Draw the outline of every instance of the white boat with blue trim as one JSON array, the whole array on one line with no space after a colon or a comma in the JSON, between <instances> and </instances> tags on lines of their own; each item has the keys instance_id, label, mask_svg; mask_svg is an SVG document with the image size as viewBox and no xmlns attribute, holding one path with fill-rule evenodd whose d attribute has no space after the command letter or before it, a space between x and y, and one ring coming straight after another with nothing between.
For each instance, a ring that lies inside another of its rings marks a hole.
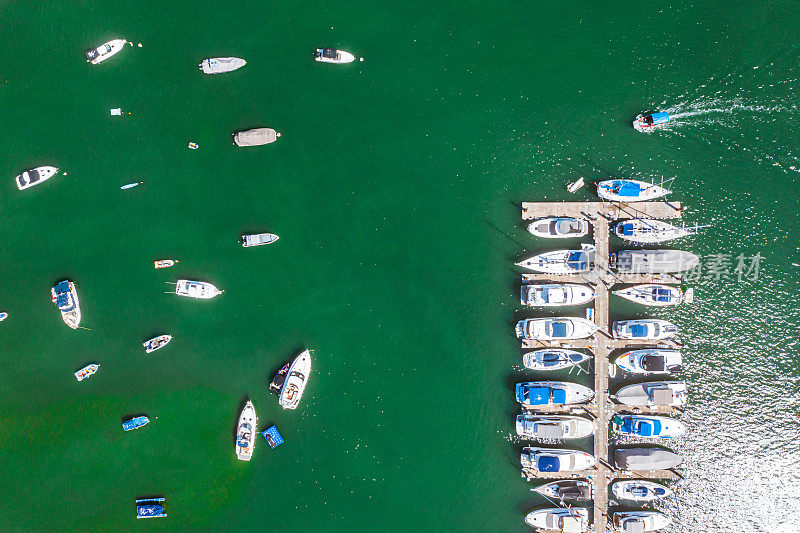
<instances>
[{"instance_id":1,"label":"white boat with blue trim","mask_svg":"<svg viewBox=\"0 0 800 533\"><path fill-rule=\"evenodd\" d=\"M661 307L665 306L678 305L685 302L690 304L693 300L694 291L690 289L685 293L678 287L671 286L660 284L642 284L614 291L613 294L639 304L649 306L656 306Z\"/></svg>"},{"instance_id":2,"label":"white boat with blue trim","mask_svg":"<svg viewBox=\"0 0 800 533\"><path fill-rule=\"evenodd\" d=\"M634 320L614 321L612 326L614 339L641 340L660 340L675 337L678 333L678 327L667 321L659 319L638 319Z\"/></svg>"},{"instance_id":3,"label":"white boat with blue trim","mask_svg":"<svg viewBox=\"0 0 800 533\"><path fill-rule=\"evenodd\" d=\"M580 250L559 250L542 253L532 256L514 264L529 271L554 274L576 274L590 271L594 268L595 252L595 248L593 245L583 244Z\"/></svg>"},{"instance_id":4,"label":"white boat with blue trim","mask_svg":"<svg viewBox=\"0 0 800 533\"><path fill-rule=\"evenodd\" d=\"M198 67L204 74L215 74L231 72L243 67L247 64L245 60L237 57L217 57L215 58L209 58L202 60Z\"/></svg>"},{"instance_id":5,"label":"white boat with blue trim","mask_svg":"<svg viewBox=\"0 0 800 533\"><path fill-rule=\"evenodd\" d=\"M595 297L595 291L591 286L580 284L522 284L520 295L521 304L532 307L536 306L547 307L577 305L581 305L591 302Z\"/></svg>"},{"instance_id":6,"label":"white boat with blue trim","mask_svg":"<svg viewBox=\"0 0 800 533\"><path fill-rule=\"evenodd\" d=\"M637 480L622 480L614 482L611 487L611 491L617 499L641 502L647 502L665 498L673 494L673 490L657 482L635 479Z\"/></svg>"},{"instance_id":7,"label":"white boat with blue trim","mask_svg":"<svg viewBox=\"0 0 800 533\"><path fill-rule=\"evenodd\" d=\"M522 451L520 461L523 468L543 473L554 472L573 472L586 470L596 465L596 458L591 454L578 450L531 447L525 447Z\"/></svg>"},{"instance_id":8,"label":"white boat with blue trim","mask_svg":"<svg viewBox=\"0 0 800 533\"><path fill-rule=\"evenodd\" d=\"M558 348L543 348L523 354L523 364L526 368L539 371L552 371L565 369L573 366L578 365L591 358L591 356L587 354L573 350Z\"/></svg>"},{"instance_id":9,"label":"white boat with blue trim","mask_svg":"<svg viewBox=\"0 0 800 533\"><path fill-rule=\"evenodd\" d=\"M594 322L580 317L553 317L551 318L539 318L525 319L518 322L515 328L516 337L520 338L538 340L554 340L577 339L587 338L593 335L598 328Z\"/></svg>"},{"instance_id":10,"label":"white boat with blue trim","mask_svg":"<svg viewBox=\"0 0 800 533\"><path fill-rule=\"evenodd\" d=\"M543 439L570 439L583 438L593 434L597 427L593 421L579 416L567 415L551 415L521 414L516 417L516 432L520 437Z\"/></svg>"},{"instance_id":11,"label":"white boat with blue trim","mask_svg":"<svg viewBox=\"0 0 800 533\"><path fill-rule=\"evenodd\" d=\"M606 200L618 202L633 202L653 200L664 196L672 192L667 188L640 180L626 179L613 179L599 182L597 185L597 192L600 197Z\"/></svg>"},{"instance_id":12,"label":"white boat with blue trim","mask_svg":"<svg viewBox=\"0 0 800 533\"><path fill-rule=\"evenodd\" d=\"M615 358L613 364L625 371L637 374L644 374L677 373L682 370L682 356L679 350L655 349L642 349L640 350L632 350L624 353Z\"/></svg>"},{"instance_id":13,"label":"white boat with blue trim","mask_svg":"<svg viewBox=\"0 0 800 533\"><path fill-rule=\"evenodd\" d=\"M545 406L575 405L588 402L595 396L594 391L588 387L575 383L560 381L537 381L517 383L515 387L515 400L525 408L535 408Z\"/></svg>"},{"instance_id":14,"label":"white boat with blue trim","mask_svg":"<svg viewBox=\"0 0 800 533\"><path fill-rule=\"evenodd\" d=\"M63 320L71 329L78 329L81 319L81 309L76 289L74 283L65 279L51 288L51 294L52 300L58 308L61 314Z\"/></svg>"},{"instance_id":15,"label":"white boat with blue trim","mask_svg":"<svg viewBox=\"0 0 800 533\"><path fill-rule=\"evenodd\" d=\"M47 181L57 173L59 169L53 166L40 166L23 172L15 178L15 182L19 190L24 190Z\"/></svg>"},{"instance_id":16,"label":"white boat with blue trim","mask_svg":"<svg viewBox=\"0 0 800 533\"><path fill-rule=\"evenodd\" d=\"M612 419L612 426L615 432L622 435L645 438L662 439L667 439L676 438L682 436L686 433L687 429L685 425L679 421L668 417L651 415L617 414Z\"/></svg>"}]
</instances>

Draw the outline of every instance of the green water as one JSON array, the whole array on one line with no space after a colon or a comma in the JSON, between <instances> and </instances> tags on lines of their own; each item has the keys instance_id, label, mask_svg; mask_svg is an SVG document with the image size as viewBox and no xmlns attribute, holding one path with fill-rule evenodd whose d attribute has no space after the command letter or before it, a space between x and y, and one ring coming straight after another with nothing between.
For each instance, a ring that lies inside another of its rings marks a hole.
<instances>
[{"instance_id":1,"label":"green water","mask_svg":"<svg viewBox=\"0 0 800 533\"><path fill-rule=\"evenodd\" d=\"M167 3L148 0L119 4L52 2L3 2L0 83L0 235L0 309L11 315L0 327L0 529L7 531L169 530L468 531L524 530L524 513L543 504L519 476L512 384L525 378L511 326L519 313L514 259L548 246L527 236L518 215L520 200L592 199L591 190L568 195L564 184L578 178L677 176L674 198L689 206L687 221L714 226L679 246L699 254L722 253L766 256L756 282L704 279L696 283L697 306L652 314L673 319L683 329L691 405L684 417L691 433L672 446L687 457L686 478L667 508L676 521L670 531L796 531L800 454L797 449L799 310L788 300L798 287L798 136L794 124L800 59L795 36L800 17L791 3L724 2L626 3L607 6L557 2L361 3ZM283 412L266 389L273 372L305 346L314 349L312 378L297 412ZM250 397L263 427L276 423L287 442L273 452L260 439L250 464L235 460L232 437L240 405ZM65 277L76 282L87 330L68 330L50 300L49 287ZM179 276L210 281L227 291L212 301L192 301L164 293ZM231 131L262 126L275 127L283 136L271 146L239 150L231 145ZM637 112L658 109L682 116L669 131L642 135L629 127ZM20 193L12 181L23 169L50 163L69 173ZM96 67L84 63L83 50L116 37L139 43ZM231 74L204 77L195 67L206 56L246 57L248 66ZM366 60L345 66L315 64L310 52L323 44L349 50ZM169 518L136 522L135 497L166 495ZM244 250L236 241L243 232L273 231L282 237L276 245ZM176 337L164 350L145 356L140 342L164 331ZM140 431L122 434L121 417L144 413L154 420ZM96 376L77 384L72 372L92 361L102 364ZM173 269L155 271L151 261L167 257L181 260ZM611 317L642 315L640 308L619 305ZM137 180L145 184L123 192L119 186ZM109 117L116 106L131 115Z\"/></svg>"}]
</instances>

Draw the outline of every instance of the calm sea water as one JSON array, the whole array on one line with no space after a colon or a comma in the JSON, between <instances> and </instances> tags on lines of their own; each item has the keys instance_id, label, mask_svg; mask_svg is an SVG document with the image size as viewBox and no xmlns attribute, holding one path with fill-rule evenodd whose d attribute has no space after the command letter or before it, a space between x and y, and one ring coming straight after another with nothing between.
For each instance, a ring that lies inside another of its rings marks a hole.
<instances>
[{"instance_id":1,"label":"calm sea water","mask_svg":"<svg viewBox=\"0 0 800 533\"><path fill-rule=\"evenodd\" d=\"M686 456L685 479L665 507L676 520L670 532L799 531L800 451L797 289L800 280L797 104L800 53L795 36L800 17L792 3L631 2L609 6L554 2L367 3L167 3L144 0L122 4L5 1L2 8L0 91L0 236L0 308L11 315L0 327L0 529L6 531L137 530L133 499L151 494L167 496L169 517L146 526L166 530L477 531L524 530L524 513L545 504L519 476L512 384L526 378L510 325L519 314L514 259L547 246L528 237L518 216L520 200L592 199L587 189L569 196L564 185L580 176L676 177L674 199L687 204L686 221L713 226L679 245L701 255L764 256L757 281L705 277L695 282L697 304L649 316L669 317L682 327L691 403L683 418L691 432L672 446ZM299 410L284 413L266 389L273 372L303 347L314 348L313 374ZM277 424L287 443L272 452L261 439L250 464L234 459L233 432L240 404L252 397L262 425ZM77 283L87 330L69 331L50 301L49 286L66 277ZM208 280L227 291L213 301L190 301L163 293L178 276ZM272 126L284 135L271 146L243 150L231 147L231 131L258 126ZM83 62L83 50L119 36L138 44L96 68ZM643 136L629 125L640 111L661 109L679 117L669 130ZM12 177L29 167L52 163L68 173L20 193ZM195 67L205 56L244 56L249 65L233 74L204 77ZM322 44L350 50L365 61L341 67L313 63L310 52ZM277 232L282 240L268 248L242 249L237 237L256 230ZM163 331L176 337L167 348L145 356L140 342ZM122 434L120 418L143 412L154 420L140 431ZM72 373L92 360L103 365L94 377L78 385ZM615 303L611 317L646 316L639 308ZM154 271L152 261L163 256L181 260L173 269ZM135 180L145 184L123 192L118 187Z\"/></svg>"}]
</instances>

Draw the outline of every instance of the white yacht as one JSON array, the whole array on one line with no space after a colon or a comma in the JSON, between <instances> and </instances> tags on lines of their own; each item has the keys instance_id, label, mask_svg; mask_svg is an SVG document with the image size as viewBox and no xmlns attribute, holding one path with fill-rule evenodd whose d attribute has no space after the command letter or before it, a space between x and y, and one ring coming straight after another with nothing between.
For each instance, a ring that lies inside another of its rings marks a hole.
<instances>
[{"instance_id":1,"label":"white yacht","mask_svg":"<svg viewBox=\"0 0 800 533\"><path fill-rule=\"evenodd\" d=\"M160 335L144 342L143 345L146 351L146 353L150 353L159 349L163 347L167 344L172 340L172 335Z\"/></svg>"},{"instance_id":2,"label":"white yacht","mask_svg":"<svg viewBox=\"0 0 800 533\"><path fill-rule=\"evenodd\" d=\"M234 71L246 65L246 61L243 59L235 57L220 57L216 58L209 58L205 59L199 64L198 68L206 74L216 74Z\"/></svg>"},{"instance_id":3,"label":"white yacht","mask_svg":"<svg viewBox=\"0 0 800 533\"><path fill-rule=\"evenodd\" d=\"M621 369L632 373L643 374L676 373L682 371L682 356L680 352L676 350L654 349L631 350L622 354L615 358L614 364Z\"/></svg>"},{"instance_id":4,"label":"white yacht","mask_svg":"<svg viewBox=\"0 0 800 533\"><path fill-rule=\"evenodd\" d=\"M258 234L254 234L242 235L242 241L243 247L249 247L270 244L275 242L279 239L278 235L270 233L260 233Z\"/></svg>"},{"instance_id":5,"label":"white yacht","mask_svg":"<svg viewBox=\"0 0 800 533\"><path fill-rule=\"evenodd\" d=\"M78 329L81 319L81 312L80 305L76 289L74 283L65 279L51 288L51 294L52 300L56 305L61 313L62 319L71 329Z\"/></svg>"},{"instance_id":6,"label":"white yacht","mask_svg":"<svg viewBox=\"0 0 800 533\"><path fill-rule=\"evenodd\" d=\"M542 340L555 340L588 338L594 334L598 327L595 323L583 318L575 317L555 317L549 318L524 319L518 322L515 329L516 335L519 338Z\"/></svg>"},{"instance_id":7,"label":"white yacht","mask_svg":"<svg viewBox=\"0 0 800 533\"><path fill-rule=\"evenodd\" d=\"M656 500L671 496L673 492L671 489L659 483L645 480L620 480L613 483L610 490L617 499L643 502Z\"/></svg>"},{"instance_id":8,"label":"white yacht","mask_svg":"<svg viewBox=\"0 0 800 533\"><path fill-rule=\"evenodd\" d=\"M593 390L581 384L559 381L518 382L515 387L515 400L525 408L535 408L542 406L576 405L590 401L595 395Z\"/></svg>"},{"instance_id":9,"label":"white yacht","mask_svg":"<svg viewBox=\"0 0 800 533\"><path fill-rule=\"evenodd\" d=\"M198 299L210 299L224 292L211 283L191 280L178 279L176 285L175 294Z\"/></svg>"},{"instance_id":10,"label":"white yacht","mask_svg":"<svg viewBox=\"0 0 800 533\"><path fill-rule=\"evenodd\" d=\"M590 271L594 268L595 248L593 245L583 244L581 250L559 250L547 252L533 256L516 263L515 265L531 271L536 272L555 274L576 274Z\"/></svg>"},{"instance_id":11,"label":"white yacht","mask_svg":"<svg viewBox=\"0 0 800 533\"><path fill-rule=\"evenodd\" d=\"M653 406L664 406L681 407L687 404L688 398L688 393L686 384L682 381L661 381L659 382L649 382L630 385L621 388L612 398L623 404L634 407Z\"/></svg>"},{"instance_id":12,"label":"white yacht","mask_svg":"<svg viewBox=\"0 0 800 533\"><path fill-rule=\"evenodd\" d=\"M257 416L252 401L248 400L240 414L237 426L237 434L235 448L237 459L245 461L249 461L252 457L257 427Z\"/></svg>"},{"instance_id":13,"label":"white yacht","mask_svg":"<svg viewBox=\"0 0 800 533\"><path fill-rule=\"evenodd\" d=\"M245 130L234 133L234 145L241 147L245 147L258 146L273 143L282 135L272 128L254 128L256 129Z\"/></svg>"},{"instance_id":14,"label":"white yacht","mask_svg":"<svg viewBox=\"0 0 800 533\"><path fill-rule=\"evenodd\" d=\"M94 64L100 63L106 60L121 51L127 42L125 39L114 39L95 48L87 50L85 53L87 62Z\"/></svg>"},{"instance_id":15,"label":"white yacht","mask_svg":"<svg viewBox=\"0 0 800 533\"><path fill-rule=\"evenodd\" d=\"M587 221L582 219L563 217L552 217L546 218L538 219L530 223L527 228L528 232L535 236L545 238L569 238L585 236L589 230L589 225Z\"/></svg>"},{"instance_id":16,"label":"white yacht","mask_svg":"<svg viewBox=\"0 0 800 533\"><path fill-rule=\"evenodd\" d=\"M595 456L579 450L561 449L554 449L531 447L525 447L522 451L520 461L523 468L535 470L539 472L573 472L585 470L592 468L596 463Z\"/></svg>"},{"instance_id":17,"label":"white yacht","mask_svg":"<svg viewBox=\"0 0 800 533\"><path fill-rule=\"evenodd\" d=\"M58 172L58 168L51 166L42 166L27 170L15 177L16 184L19 190L23 190L39 184L49 179Z\"/></svg>"},{"instance_id":18,"label":"white yacht","mask_svg":"<svg viewBox=\"0 0 800 533\"><path fill-rule=\"evenodd\" d=\"M668 321L657 319L635 319L637 320L614 321L612 327L614 339L643 340L660 340L675 337L678 333L678 327Z\"/></svg>"},{"instance_id":19,"label":"white yacht","mask_svg":"<svg viewBox=\"0 0 800 533\"><path fill-rule=\"evenodd\" d=\"M556 508L542 509L530 512L526 515L525 522L530 526L539 530L556 532L573 533L580 533L587 532L589 527L589 509L573 507L574 508Z\"/></svg>"},{"instance_id":20,"label":"white yacht","mask_svg":"<svg viewBox=\"0 0 800 533\"><path fill-rule=\"evenodd\" d=\"M314 61L330 63L341 64L353 62L355 59L354 55L348 52L330 48L317 48L314 54Z\"/></svg>"},{"instance_id":21,"label":"white yacht","mask_svg":"<svg viewBox=\"0 0 800 533\"><path fill-rule=\"evenodd\" d=\"M547 415L521 414L516 417L516 429L517 435L530 438L551 439L570 439L583 438L593 434L597 426L593 421L579 416L565 415Z\"/></svg>"},{"instance_id":22,"label":"white yacht","mask_svg":"<svg viewBox=\"0 0 800 533\"><path fill-rule=\"evenodd\" d=\"M304 350L291 364L287 373L280 392L279 403L284 409L296 409L299 403L307 383L311 369L311 355L309 350Z\"/></svg>"},{"instance_id":23,"label":"white yacht","mask_svg":"<svg viewBox=\"0 0 800 533\"><path fill-rule=\"evenodd\" d=\"M619 511L611 513L612 517L612 524L616 531L627 533L646 533L659 531L669 526L672 522L670 517L660 512L654 511Z\"/></svg>"},{"instance_id":24,"label":"white yacht","mask_svg":"<svg viewBox=\"0 0 800 533\"><path fill-rule=\"evenodd\" d=\"M556 306L579 305L585 304L591 301L595 298L595 291L591 286L579 284L568 284L539 284L521 285L521 305L549 307Z\"/></svg>"},{"instance_id":25,"label":"white yacht","mask_svg":"<svg viewBox=\"0 0 800 533\"><path fill-rule=\"evenodd\" d=\"M572 350L560 348L544 348L523 354L523 365L527 368L535 370L544 371L562 370L582 363L590 358L590 355Z\"/></svg>"}]
</instances>

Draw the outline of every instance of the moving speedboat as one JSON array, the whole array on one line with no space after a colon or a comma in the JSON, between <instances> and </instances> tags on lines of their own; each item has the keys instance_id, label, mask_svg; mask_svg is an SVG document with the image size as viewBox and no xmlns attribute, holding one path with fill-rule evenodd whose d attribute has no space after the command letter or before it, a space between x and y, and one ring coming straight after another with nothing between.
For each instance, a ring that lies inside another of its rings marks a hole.
<instances>
[{"instance_id":1,"label":"moving speedboat","mask_svg":"<svg viewBox=\"0 0 800 533\"><path fill-rule=\"evenodd\" d=\"M594 334L598 327L595 323L583 318L573 317L554 317L552 318L547 318L525 319L518 322L515 329L517 338L544 340L551 340L574 339L588 338Z\"/></svg>"},{"instance_id":2,"label":"moving speedboat","mask_svg":"<svg viewBox=\"0 0 800 533\"><path fill-rule=\"evenodd\" d=\"M115 39L103 44L96 48L87 50L85 53L87 62L93 64L97 64L104 61L122 50L127 41L124 39Z\"/></svg>"},{"instance_id":3,"label":"moving speedboat","mask_svg":"<svg viewBox=\"0 0 800 533\"><path fill-rule=\"evenodd\" d=\"M544 371L561 370L581 363L589 359L590 355L572 350L557 348L545 348L523 354L523 363L526 368Z\"/></svg>"},{"instance_id":4,"label":"moving speedboat","mask_svg":"<svg viewBox=\"0 0 800 533\"><path fill-rule=\"evenodd\" d=\"M146 416L138 416L122 422L122 427L124 431L128 431L132 430L137 429L149 423L150 419Z\"/></svg>"},{"instance_id":5,"label":"moving speedboat","mask_svg":"<svg viewBox=\"0 0 800 533\"><path fill-rule=\"evenodd\" d=\"M167 516L163 503L166 499L162 497L163 498L145 498L136 500L137 514L137 519L163 517Z\"/></svg>"},{"instance_id":6,"label":"moving speedboat","mask_svg":"<svg viewBox=\"0 0 800 533\"><path fill-rule=\"evenodd\" d=\"M613 397L621 403L631 406L668 406L679 407L685 405L688 400L688 394L685 382L681 381L660 381L635 384L622 387Z\"/></svg>"},{"instance_id":7,"label":"moving speedboat","mask_svg":"<svg viewBox=\"0 0 800 533\"><path fill-rule=\"evenodd\" d=\"M192 280L178 279L176 285L175 293L179 295L199 299L210 299L224 292L212 284L207 282L194 281Z\"/></svg>"},{"instance_id":8,"label":"moving speedboat","mask_svg":"<svg viewBox=\"0 0 800 533\"><path fill-rule=\"evenodd\" d=\"M640 437L666 439L680 437L686 433L686 427L683 423L668 417L659 416L631 415L622 415L618 414L613 417L612 422L613 429L619 434Z\"/></svg>"},{"instance_id":9,"label":"moving speedboat","mask_svg":"<svg viewBox=\"0 0 800 533\"><path fill-rule=\"evenodd\" d=\"M176 260L167 259L163 260L158 260L154 261L154 268L157 269L168 268L179 262L179 261Z\"/></svg>"},{"instance_id":10,"label":"moving speedboat","mask_svg":"<svg viewBox=\"0 0 800 533\"><path fill-rule=\"evenodd\" d=\"M355 58L351 53L345 51L329 48L317 48L314 55L315 61L321 62L341 64L353 62Z\"/></svg>"},{"instance_id":11,"label":"moving speedboat","mask_svg":"<svg viewBox=\"0 0 800 533\"><path fill-rule=\"evenodd\" d=\"M99 364L92 363L86 366L74 373L75 376L78 382L83 380L96 373L99 368Z\"/></svg>"},{"instance_id":12,"label":"moving speedboat","mask_svg":"<svg viewBox=\"0 0 800 533\"><path fill-rule=\"evenodd\" d=\"M592 488L591 483L585 480L576 479L560 480L545 484L532 490L546 497L558 500L565 500L588 501L592 499Z\"/></svg>"},{"instance_id":13,"label":"moving speedboat","mask_svg":"<svg viewBox=\"0 0 800 533\"><path fill-rule=\"evenodd\" d=\"M660 531L668 526L672 523L672 519L668 516L660 512L654 511L617 511L611 513L613 527L618 531L625 533L644 533Z\"/></svg>"},{"instance_id":14,"label":"moving speedboat","mask_svg":"<svg viewBox=\"0 0 800 533\"><path fill-rule=\"evenodd\" d=\"M682 357L680 352L676 350L648 349L634 350L626 352L618 356L614 362L618 367L629 372L641 374L676 373L682 371Z\"/></svg>"},{"instance_id":15,"label":"moving speedboat","mask_svg":"<svg viewBox=\"0 0 800 533\"><path fill-rule=\"evenodd\" d=\"M144 342L143 345L145 347L146 353L150 353L163 347L172 340L172 335L160 335Z\"/></svg>"},{"instance_id":16,"label":"moving speedboat","mask_svg":"<svg viewBox=\"0 0 800 533\"><path fill-rule=\"evenodd\" d=\"M613 321L613 338L620 339L657 340L669 338L676 336L678 332L678 327L668 321L657 319L639 319L635 320Z\"/></svg>"},{"instance_id":17,"label":"moving speedboat","mask_svg":"<svg viewBox=\"0 0 800 533\"><path fill-rule=\"evenodd\" d=\"M617 499L645 502L663 498L670 496L673 492L671 489L659 483L642 480L621 480L613 483L611 487L611 491Z\"/></svg>"},{"instance_id":18,"label":"moving speedboat","mask_svg":"<svg viewBox=\"0 0 800 533\"><path fill-rule=\"evenodd\" d=\"M699 257L689 252L674 250L624 250L610 254L610 267L620 273L676 273L692 269L699 264Z\"/></svg>"},{"instance_id":19,"label":"moving speedboat","mask_svg":"<svg viewBox=\"0 0 800 533\"><path fill-rule=\"evenodd\" d=\"M245 405L240 414L237 426L237 434L235 448L236 454L238 459L244 461L250 461L253 453L257 423L257 416L252 401L248 400Z\"/></svg>"},{"instance_id":20,"label":"moving speedboat","mask_svg":"<svg viewBox=\"0 0 800 533\"><path fill-rule=\"evenodd\" d=\"M651 130L659 126L663 126L669 123L670 118L668 112L658 112L647 115L638 115L633 123L633 128L639 131Z\"/></svg>"},{"instance_id":21,"label":"moving speedboat","mask_svg":"<svg viewBox=\"0 0 800 533\"><path fill-rule=\"evenodd\" d=\"M580 237L586 235L589 229L588 221L575 218L556 217L537 219L530 223L527 228L530 233L535 236L545 238L565 238Z\"/></svg>"},{"instance_id":22,"label":"moving speedboat","mask_svg":"<svg viewBox=\"0 0 800 533\"><path fill-rule=\"evenodd\" d=\"M522 467L535 470L539 472L570 472L586 470L593 467L596 463L595 457L585 452L577 450L540 448L534 447L525 447L522 451L520 459Z\"/></svg>"},{"instance_id":23,"label":"moving speedboat","mask_svg":"<svg viewBox=\"0 0 800 533\"><path fill-rule=\"evenodd\" d=\"M530 438L553 439L570 439L583 438L593 434L597 425L592 421L579 416L563 415L543 415L521 414L516 417L516 429L517 435Z\"/></svg>"},{"instance_id":24,"label":"moving speedboat","mask_svg":"<svg viewBox=\"0 0 800 533\"><path fill-rule=\"evenodd\" d=\"M664 221L651 219L632 219L619 222L612 230L616 235L625 240L641 243L658 243L673 240L678 238L695 234L694 230L689 228L677 227Z\"/></svg>"},{"instance_id":25,"label":"moving speedboat","mask_svg":"<svg viewBox=\"0 0 800 533\"><path fill-rule=\"evenodd\" d=\"M243 242L243 247L247 247L264 245L273 243L280 239L278 235L270 233L260 233L258 234L251 234L242 236Z\"/></svg>"},{"instance_id":26,"label":"moving speedboat","mask_svg":"<svg viewBox=\"0 0 800 533\"><path fill-rule=\"evenodd\" d=\"M594 391L588 387L575 383L559 381L518 382L515 387L515 395L516 401L526 407L581 404L590 401L594 396Z\"/></svg>"},{"instance_id":27,"label":"moving speedboat","mask_svg":"<svg viewBox=\"0 0 800 533\"><path fill-rule=\"evenodd\" d=\"M246 61L243 59L235 57L221 57L217 58L211 58L205 59L199 64L198 68L206 74L216 74L234 71L246 65Z\"/></svg>"},{"instance_id":28,"label":"moving speedboat","mask_svg":"<svg viewBox=\"0 0 800 533\"><path fill-rule=\"evenodd\" d=\"M682 304L685 301L691 303L693 300L693 291L690 289L685 296L683 292L679 287L675 287L659 284L642 284L619 290L613 291L613 294L642 305L651 306L666 306Z\"/></svg>"},{"instance_id":29,"label":"moving speedboat","mask_svg":"<svg viewBox=\"0 0 800 533\"><path fill-rule=\"evenodd\" d=\"M556 274L573 274L591 271L594 266L595 247L592 245L582 245L582 250L559 250L547 252L533 256L514 264L531 271L538 272Z\"/></svg>"},{"instance_id":30,"label":"moving speedboat","mask_svg":"<svg viewBox=\"0 0 800 533\"><path fill-rule=\"evenodd\" d=\"M19 190L23 190L39 184L49 179L58 172L58 168L51 166L41 166L30 170L25 171L16 177L15 181Z\"/></svg>"},{"instance_id":31,"label":"moving speedboat","mask_svg":"<svg viewBox=\"0 0 800 533\"><path fill-rule=\"evenodd\" d=\"M580 533L588 531L589 523L589 513L588 509L582 508L550 508L533 511L527 514L525 520L526 524L537 529L558 532Z\"/></svg>"},{"instance_id":32,"label":"moving speedboat","mask_svg":"<svg viewBox=\"0 0 800 533\"><path fill-rule=\"evenodd\" d=\"M285 378L280 392L279 403L284 409L296 409L299 403L307 383L311 369L311 355L309 350L304 350L291 364Z\"/></svg>"},{"instance_id":33,"label":"moving speedboat","mask_svg":"<svg viewBox=\"0 0 800 533\"><path fill-rule=\"evenodd\" d=\"M530 285L522 285L521 290L521 304L529 306L546 306L550 307L555 306L578 305L585 304L591 301L595 298L595 291L589 285L573 284L532 284Z\"/></svg>"},{"instance_id":34,"label":"moving speedboat","mask_svg":"<svg viewBox=\"0 0 800 533\"><path fill-rule=\"evenodd\" d=\"M77 329L81 320L81 312L77 292L74 283L65 279L51 288L51 292L52 300L60 310L63 321L72 329Z\"/></svg>"},{"instance_id":35,"label":"moving speedboat","mask_svg":"<svg viewBox=\"0 0 800 533\"><path fill-rule=\"evenodd\" d=\"M671 191L658 185L639 180L617 179L601 181L597 185L597 193L603 199L611 201L624 202L647 201L662 197L672 192Z\"/></svg>"}]
</instances>

